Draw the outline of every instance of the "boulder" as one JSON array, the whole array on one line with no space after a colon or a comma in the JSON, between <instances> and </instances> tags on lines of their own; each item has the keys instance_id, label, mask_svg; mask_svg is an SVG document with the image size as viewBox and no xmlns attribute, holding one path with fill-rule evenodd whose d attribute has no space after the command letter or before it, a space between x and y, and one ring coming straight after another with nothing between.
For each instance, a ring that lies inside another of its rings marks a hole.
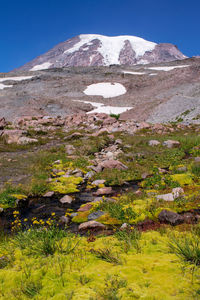
<instances>
[{"instance_id":1,"label":"boulder","mask_svg":"<svg viewBox=\"0 0 200 300\"><path fill-rule=\"evenodd\" d=\"M149 146L156 146L160 144L161 143L157 140L150 140L148 143Z\"/></svg>"},{"instance_id":2,"label":"boulder","mask_svg":"<svg viewBox=\"0 0 200 300\"><path fill-rule=\"evenodd\" d=\"M179 198L179 197L184 195L184 191L183 188L179 187L175 188L173 188L172 191L172 193L174 197L174 199Z\"/></svg>"},{"instance_id":3,"label":"boulder","mask_svg":"<svg viewBox=\"0 0 200 300\"><path fill-rule=\"evenodd\" d=\"M79 225L79 231L80 231L95 230L93 231L105 230L106 228L106 226L99 222L95 221L87 221L89 222L85 222Z\"/></svg>"},{"instance_id":4,"label":"boulder","mask_svg":"<svg viewBox=\"0 0 200 300\"><path fill-rule=\"evenodd\" d=\"M88 219L89 221L98 219L100 217L104 215L105 213L105 212L98 210L100 211L92 212L92 213L88 215Z\"/></svg>"},{"instance_id":5,"label":"boulder","mask_svg":"<svg viewBox=\"0 0 200 300\"><path fill-rule=\"evenodd\" d=\"M93 205L89 203L85 204L85 205L80 207L78 210L78 212L84 212L89 211L92 207Z\"/></svg>"},{"instance_id":6,"label":"boulder","mask_svg":"<svg viewBox=\"0 0 200 300\"><path fill-rule=\"evenodd\" d=\"M114 193L114 190L113 192L112 187L103 187L105 188L100 188L93 194L97 196L105 195L109 195Z\"/></svg>"},{"instance_id":7,"label":"boulder","mask_svg":"<svg viewBox=\"0 0 200 300\"><path fill-rule=\"evenodd\" d=\"M172 148L179 147L180 146L180 142L173 140L168 140L163 142L163 146L166 146L168 148Z\"/></svg>"},{"instance_id":8,"label":"boulder","mask_svg":"<svg viewBox=\"0 0 200 300\"><path fill-rule=\"evenodd\" d=\"M104 168L113 169L124 170L128 169L128 167L124 165L124 164L117 160L115 160L109 159L111 160L106 160L100 163L101 168L104 169Z\"/></svg>"},{"instance_id":9,"label":"boulder","mask_svg":"<svg viewBox=\"0 0 200 300\"><path fill-rule=\"evenodd\" d=\"M50 191L46 193L43 195L43 197L48 198L52 197L55 193L54 191Z\"/></svg>"},{"instance_id":10,"label":"boulder","mask_svg":"<svg viewBox=\"0 0 200 300\"><path fill-rule=\"evenodd\" d=\"M65 216L61 216L60 218L60 222L61 224L65 224L68 225L70 221L70 219L69 218Z\"/></svg>"},{"instance_id":11,"label":"boulder","mask_svg":"<svg viewBox=\"0 0 200 300\"><path fill-rule=\"evenodd\" d=\"M105 180L96 180L92 182L92 185L94 185L98 186L100 184L104 184L105 182Z\"/></svg>"},{"instance_id":12,"label":"boulder","mask_svg":"<svg viewBox=\"0 0 200 300\"><path fill-rule=\"evenodd\" d=\"M184 218L180 215L174 212L167 210L166 211L165 209L161 211L158 216L158 220L162 223L166 223L174 226L180 224L184 222Z\"/></svg>"},{"instance_id":13,"label":"boulder","mask_svg":"<svg viewBox=\"0 0 200 300\"><path fill-rule=\"evenodd\" d=\"M7 125L7 121L6 123L5 118L1 118L0 121L0 130L3 130Z\"/></svg>"},{"instance_id":14,"label":"boulder","mask_svg":"<svg viewBox=\"0 0 200 300\"><path fill-rule=\"evenodd\" d=\"M73 145L66 145L65 148L66 153L69 155L73 155L76 149L75 148Z\"/></svg>"},{"instance_id":15,"label":"boulder","mask_svg":"<svg viewBox=\"0 0 200 300\"><path fill-rule=\"evenodd\" d=\"M59 203L66 204L71 204L72 203L74 199L71 197L67 195L66 195L59 200L61 202Z\"/></svg>"},{"instance_id":16,"label":"boulder","mask_svg":"<svg viewBox=\"0 0 200 300\"><path fill-rule=\"evenodd\" d=\"M39 141L37 139L26 137L21 137L19 138L17 143L21 145L24 145L32 143L36 143Z\"/></svg>"},{"instance_id":17,"label":"boulder","mask_svg":"<svg viewBox=\"0 0 200 300\"><path fill-rule=\"evenodd\" d=\"M174 195L171 193L166 194L158 195L156 196L157 200L172 201L174 201Z\"/></svg>"}]
</instances>

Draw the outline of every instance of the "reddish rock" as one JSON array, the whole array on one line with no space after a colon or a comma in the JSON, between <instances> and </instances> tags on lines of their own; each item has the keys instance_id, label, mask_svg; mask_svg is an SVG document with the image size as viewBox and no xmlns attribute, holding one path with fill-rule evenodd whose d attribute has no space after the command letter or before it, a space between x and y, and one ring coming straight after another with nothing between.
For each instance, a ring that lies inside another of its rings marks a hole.
<instances>
[{"instance_id":1,"label":"reddish rock","mask_svg":"<svg viewBox=\"0 0 200 300\"><path fill-rule=\"evenodd\" d=\"M78 231L83 231L92 230L97 231L101 230L105 230L106 228L106 226L99 222L95 221L90 221L80 224L78 229L80 230Z\"/></svg>"},{"instance_id":2,"label":"reddish rock","mask_svg":"<svg viewBox=\"0 0 200 300\"><path fill-rule=\"evenodd\" d=\"M93 194L97 196L104 195L109 195L114 193L114 190L113 192L112 187L103 187L105 188L100 188Z\"/></svg>"},{"instance_id":3,"label":"reddish rock","mask_svg":"<svg viewBox=\"0 0 200 300\"><path fill-rule=\"evenodd\" d=\"M90 209L94 206L89 203L86 204L78 209L78 212L85 212L90 210Z\"/></svg>"}]
</instances>

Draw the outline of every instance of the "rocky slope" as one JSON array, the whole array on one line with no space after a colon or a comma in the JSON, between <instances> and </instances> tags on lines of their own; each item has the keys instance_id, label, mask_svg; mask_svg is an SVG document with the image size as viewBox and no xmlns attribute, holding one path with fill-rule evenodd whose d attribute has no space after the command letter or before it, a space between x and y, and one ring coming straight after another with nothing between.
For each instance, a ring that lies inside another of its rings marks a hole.
<instances>
[{"instance_id":1,"label":"rocky slope","mask_svg":"<svg viewBox=\"0 0 200 300\"><path fill-rule=\"evenodd\" d=\"M185 59L187 57L181 53L175 45L166 43L158 44L150 42L138 37L132 36L121 36L111 37L93 34L83 34L68 40L56 46L46 53L38 57L32 61L19 68L19 70L34 71L51 68L57 68L73 66L97 66L122 65L129 65L142 64L166 62Z\"/></svg>"},{"instance_id":2,"label":"rocky slope","mask_svg":"<svg viewBox=\"0 0 200 300\"><path fill-rule=\"evenodd\" d=\"M178 121L199 123L200 107L200 85L199 81L200 75L200 58L192 58L168 63L133 66L87 67L78 67L56 68L31 72L21 71L14 72L7 74L0 74L0 118L5 117L8 121L23 116L38 116L42 115L57 116L59 115L63 117L74 113L81 112L85 113L90 111L120 114L121 118L126 119L132 119L139 122L143 121L158 122Z\"/></svg>"}]
</instances>

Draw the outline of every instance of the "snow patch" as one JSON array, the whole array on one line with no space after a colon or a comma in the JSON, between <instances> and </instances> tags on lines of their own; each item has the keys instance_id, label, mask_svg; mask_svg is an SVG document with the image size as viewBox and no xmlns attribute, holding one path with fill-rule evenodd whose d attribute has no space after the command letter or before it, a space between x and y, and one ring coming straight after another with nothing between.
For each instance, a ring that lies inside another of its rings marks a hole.
<instances>
[{"instance_id":1,"label":"snow patch","mask_svg":"<svg viewBox=\"0 0 200 300\"><path fill-rule=\"evenodd\" d=\"M141 38L133 36L120 36L110 37L101 35L91 34L84 34L79 36L80 40L78 43L77 43L71 48L65 51L64 53L69 54L79 50L84 44L89 45L87 44L91 45L91 41L97 39L100 41L100 45L96 51L101 52L99 53L103 56L104 64L107 65L116 64L120 64L119 57L120 53L123 48L125 44L125 41L129 41L133 50L134 50L136 54L136 58L144 55L146 51L150 51L154 50L154 49L157 44L149 41L147 41ZM147 62L142 62L145 63Z\"/></svg>"},{"instance_id":2,"label":"snow patch","mask_svg":"<svg viewBox=\"0 0 200 300\"><path fill-rule=\"evenodd\" d=\"M112 83L102 82L104 83L100 83L89 85L84 91L85 95L101 96L104 98L110 98L119 96L124 94L127 92L125 87L122 84L118 83Z\"/></svg>"},{"instance_id":3,"label":"snow patch","mask_svg":"<svg viewBox=\"0 0 200 300\"><path fill-rule=\"evenodd\" d=\"M84 102L82 103L90 104L94 107L96 108L86 113L88 114L91 113L98 113L115 114L120 114L124 112L133 108L134 107L124 107L110 106L106 106L102 103L86 101L82 100L73 100L75 101Z\"/></svg>"},{"instance_id":4,"label":"snow patch","mask_svg":"<svg viewBox=\"0 0 200 300\"><path fill-rule=\"evenodd\" d=\"M9 80L18 81L27 80L32 78L35 76L21 76L17 77L8 77L0 78L0 82L3 82Z\"/></svg>"},{"instance_id":5,"label":"snow patch","mask_svg":"<svg viewBox=\"0 0 200 300\"><path fill-rule=\"evenodd\" d=\"M185 68L191 66L189 65L184 65L180 66L166 66L154 67L150 67L146 69L161 71L170 71L177 68Z\"/></svg>"},{"instance_id":6,"label":"snow patch","mask_svg":"<svg viewBox=\"0 0 200 300\"><path fill-rule=\"evenodd\" d=\"M5 85L0 83L0 90L4 90L2 89L12 87L12 85Z\"/></svg>"},{"instance_id":7,"label":"snow patch","mask_svg":"<svg viewBox=\"0 0 200 300\"><path fill-rule=\"evenodd\" d=\"M30 71L35 71L47 69L53 64L49 62L45 62L45 63L38 65L37 65L30 69Z\"/></svg>"},{"instance_id":8,"label":"snow patch","mask_svg":"<svg viewBox=\"0 0 200 300\"><path fill-rule=\"evenodd\" d=\"M144 72L138 72L134 71L136 72L132 71L121 71L125 74L129 74L136 75L143 75L147 73Z\"/></svg>"}]
</instances>

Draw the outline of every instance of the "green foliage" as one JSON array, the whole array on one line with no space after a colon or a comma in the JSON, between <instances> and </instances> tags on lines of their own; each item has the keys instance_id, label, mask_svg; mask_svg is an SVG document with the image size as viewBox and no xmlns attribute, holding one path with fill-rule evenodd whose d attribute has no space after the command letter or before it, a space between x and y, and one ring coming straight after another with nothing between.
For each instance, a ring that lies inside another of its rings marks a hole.
<instances>
[{"instance_id":1,"label":"green foliage","mask_svg":"<svg viewBox=\"0 0 200 300\"><path fill-rule=\"evenodd\" d=\"M133 249L135 249L137 253L140 253L141 251L141 247L139 242L141 238L141 232L136 229L131 229L127 230L120 230L115 233L116 238L120 241L121 246L123 249L125 253Z\"/></svg>"},{"instance_id":2,"label":"green foliage","mask_svg":"<svg viewBox=\"0 0 200 300\"><path fill-rule=\"evenodd\" d=\"M162 190L168 188L172 188L180 186L180 184L172 179L169 175L165 175L161 174L157 168L154 168L153 171L153 175L149 177L148 177L142 182L142 186L149 189L155 189Z\"/></svg>"},{"instance_id":3,"label":"green foliage","mask_svg":"<svg viewBox=\"0 0 200 300\"><path fill-rule=\"evenodd\" d=\"M90 252L96 256L98 258L103 260L107 262L115 265L119 265L123 264L122 260L118 253L116 251L115 253L110 250L112 249L107 248L103 248L101 249L91 249Z\"/></svg>"},{"instance_id":4,"label":"green foliage","mask_svg":"<svg viewBox=\"0 0 200 300\"><path fill-rule=\"evenodd\" d=\"M21 284L21 290L23 294L29 298L34 298L38 293L39 295L39 293L42 288L42 283L38 281L34 282L29 280L30 281L24 281L26 282L22 281Z\"/></svg>"},{"instance_id":5,"label":"green foliage","mask_svg":"<svg viewBox=\"0 0 200 300\"><path fill-rule=\"evenodd\" d=\"M117 121L120 117L120 114L110 114L110 117L112 117L116 119Z\"/></svg>"},{"instance_id":6,"label":"green foliage","mask_svg":"<svg viewBox=\"0 0 200 300\"><path fill-rule=\"evenodd\" d=\"M172 237L170 242L169 245L170 251L175 254L182 260L185 262L199 266L200 264L200 242L199 237L198 237L194 235L190 235L192 236L176 237Z\"/></svg>"},{"instance_id":7,"label":"green foliage","mask_svg":"<svg viewBox=\"0 0 200 300\"><path fill-rule=\"evenodd\" d=\"M195 163L197 164L193 164L191 167L191 170L194 175L198 177L200 177L200 163Z\"/></svg>"},{"instance_id":8,"label":"green foliage","mask_svg":"<svg viewBox=\"0 0 200 300\"><path fill-rule=\"evenodd\" d=\"M60 229L56 227L52 227L48 229L44 228L36 229L33 228L26 231L21 231L17 233L13 242L15 245L29 254L38 256L39 255L43 255L45 256L52 255L57 251L61 250L63 251L61 247L63 245L58 243L64 236L65 238L67 234L64 230L60 230ZM71 241L69 237L69 243L71 246Z\"/></svg>"},{"instance_id":9,"label":"green foliage","mask_svg":"<svg viewBox=\"0 0 200 300\"><path fill-rule=\"evenodd\" d=\"M127 221L127 220L136 218L137 216L137 215L133 210L131 207L124 208L124 205L120 201L116 202L102 201L98 206L96 209L96 210L100 210L108 212L111 217L121 221L122 223Z\"/></svg>"},{"instance_id":10,"label":"green foliage","mask_svg":"<svg viewBox=\"0 0 200 300\"><path fill-rule=\"evenodd\" d=\"M120 278L120 276L116 274L112 275L107 275L104 281L104 285L103 289L99 290L97 293L97 298L95 299L106 300L118 300L122 299L121 295L118 293L120 289L127 287L127 280L123 278Z\"/></svg>"},{"instance_id":11,"label":"green foliage","mask_svg":"<svg viewBox=\"0 0 200 300\"><path fill-rule=\"evenodd\" d=\"M7 184L0 194L0 205L6 206L7 207L11 207L15 205L17 198L15 195L16 194L22 193L22 191L21 187L17 187L10 185L12 184Z\"/></svg>"}]
</instances>

